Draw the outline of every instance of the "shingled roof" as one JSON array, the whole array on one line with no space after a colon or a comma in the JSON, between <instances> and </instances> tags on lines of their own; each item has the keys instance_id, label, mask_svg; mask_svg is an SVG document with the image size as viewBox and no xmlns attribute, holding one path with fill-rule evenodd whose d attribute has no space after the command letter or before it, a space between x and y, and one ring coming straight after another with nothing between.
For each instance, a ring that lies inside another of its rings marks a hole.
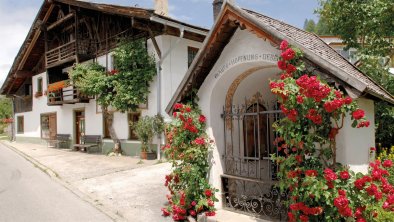
<instances>
[{"instance_id":1,"label":"shingled roof","mask_svg":"<svg viewBox=\"0 0 394 222\"><path fill-rule=\"evenodd\" d=\"M261 37L267 38L278 45L282 40L286 40L291 44L301 49L304 53L305 58L323 69L355 90L359 96L367 94L394 104L394 97L383 88L371 79L327 44L318 36L280 21L250 10L241 8L230 3L226 2L212 29L205 40L203 46L197 56L174 95L167 107L166 111L171 112L172 108L175 103L183 100L192 86L198 90L220 56L223 50L235 32L239 28L246 29L257 34L260 33Z\"/></svg>"}]
</instances>

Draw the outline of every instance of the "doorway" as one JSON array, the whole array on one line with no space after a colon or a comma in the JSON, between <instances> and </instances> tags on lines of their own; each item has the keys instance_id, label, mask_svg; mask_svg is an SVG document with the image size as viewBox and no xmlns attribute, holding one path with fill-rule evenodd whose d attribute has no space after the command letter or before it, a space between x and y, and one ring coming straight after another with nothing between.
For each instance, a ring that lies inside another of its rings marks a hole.
<instances>
[{"instance_id":1,"label":"doorway","mask_svg":"<svg viewBox=\"0 0 394 222\"><path fill-rule=\"evenodd\" d=\"M52 113L48 114L42 114L41 117L41 138L47 140L54 140L56 139L57 131L57 122L56 113Z\"/></svg>"},{"instance_id":2,"label":"doorway","mask_svg":"<svg viewBox=\"0 0 394 222\"><path fill-rule=\"evenodd\" d=\"M76 144L81 144L81 138L84 134L85 136L85 111L83 110L78 110L80 111L75 111L75 126Z\"/></svg>"}]
</instances>

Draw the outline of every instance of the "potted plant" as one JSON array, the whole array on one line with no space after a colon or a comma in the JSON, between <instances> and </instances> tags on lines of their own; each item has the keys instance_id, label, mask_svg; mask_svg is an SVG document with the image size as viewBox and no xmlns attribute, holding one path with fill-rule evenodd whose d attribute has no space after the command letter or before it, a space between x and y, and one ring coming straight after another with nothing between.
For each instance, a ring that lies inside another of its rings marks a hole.
<instances>
[{"instance_id":1,"label":"potted plant","mask_svg":"<svg viewBox=\"0 0 394 222\"><path fill-rule=\"evenodd\" d=\"M55 102L55 93L53 92L49 92L48 95L49 102L51 103Z\"/></svg>"},{"instance_id":2,"label":"potted plant","mask_svg":"<svg viewBox=\"0 0 394 222\"><path fill-rule=\"evenodd\" d=\"M141 159L146 159L150 160L155 159L157 154L153 151L152 152L151 147L152 141L154 136L159 134L163 131L164 125L163 117L159 116L152 117L148 116L144 117L140 118L138 122L132 125L133 129L135 130L135 134L136 134L141 143L141 151L140 155Z\"/></svg>"}]
</instances>

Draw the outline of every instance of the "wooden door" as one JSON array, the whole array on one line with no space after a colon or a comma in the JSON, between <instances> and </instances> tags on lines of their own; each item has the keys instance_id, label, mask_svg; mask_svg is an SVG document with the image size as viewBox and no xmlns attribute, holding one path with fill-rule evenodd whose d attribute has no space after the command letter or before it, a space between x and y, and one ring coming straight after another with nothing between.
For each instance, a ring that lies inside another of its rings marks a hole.
<instances>
[{"instance_id":1,"label":"wooden door","mask_svg":"<svg viewBox=\"0 0 394 222\"><path fill-rule=\"evenodd\" d=\"M84 111L77 111L75 116L76 116L75 120L76 138L76 144L81 144L81 136L85 135L85 118Z\"/></svg>"},{"instance_id":2,"label":"wooden door","mask_svg":"<svg viewBox=\"0 0 394 222\"><path fill-rule=\"evenodd\" d=\"M56 139L57 131L57 125L56 114L51 114L48 116L49 120L49 138L52 140Z\"/></svg>"}]
</instances>

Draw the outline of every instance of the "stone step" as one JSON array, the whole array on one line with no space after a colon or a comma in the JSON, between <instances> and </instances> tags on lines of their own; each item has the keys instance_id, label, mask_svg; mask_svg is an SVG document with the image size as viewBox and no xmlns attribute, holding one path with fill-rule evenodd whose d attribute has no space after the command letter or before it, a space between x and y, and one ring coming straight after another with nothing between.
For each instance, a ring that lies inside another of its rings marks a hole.
<instances>
[{"instance_id":1,"label":"stone step","mask_svg":"<svg viewBox=\"0 0 394 222\"><path fill-rule=\"evenodd\" d=\"M215 216L211 217L207 217L204 215L199 215L198 218L197 222L270 222L270 221L257 218L242 214L221 209L217 211Z\"/></svg>"}]
</instances>

